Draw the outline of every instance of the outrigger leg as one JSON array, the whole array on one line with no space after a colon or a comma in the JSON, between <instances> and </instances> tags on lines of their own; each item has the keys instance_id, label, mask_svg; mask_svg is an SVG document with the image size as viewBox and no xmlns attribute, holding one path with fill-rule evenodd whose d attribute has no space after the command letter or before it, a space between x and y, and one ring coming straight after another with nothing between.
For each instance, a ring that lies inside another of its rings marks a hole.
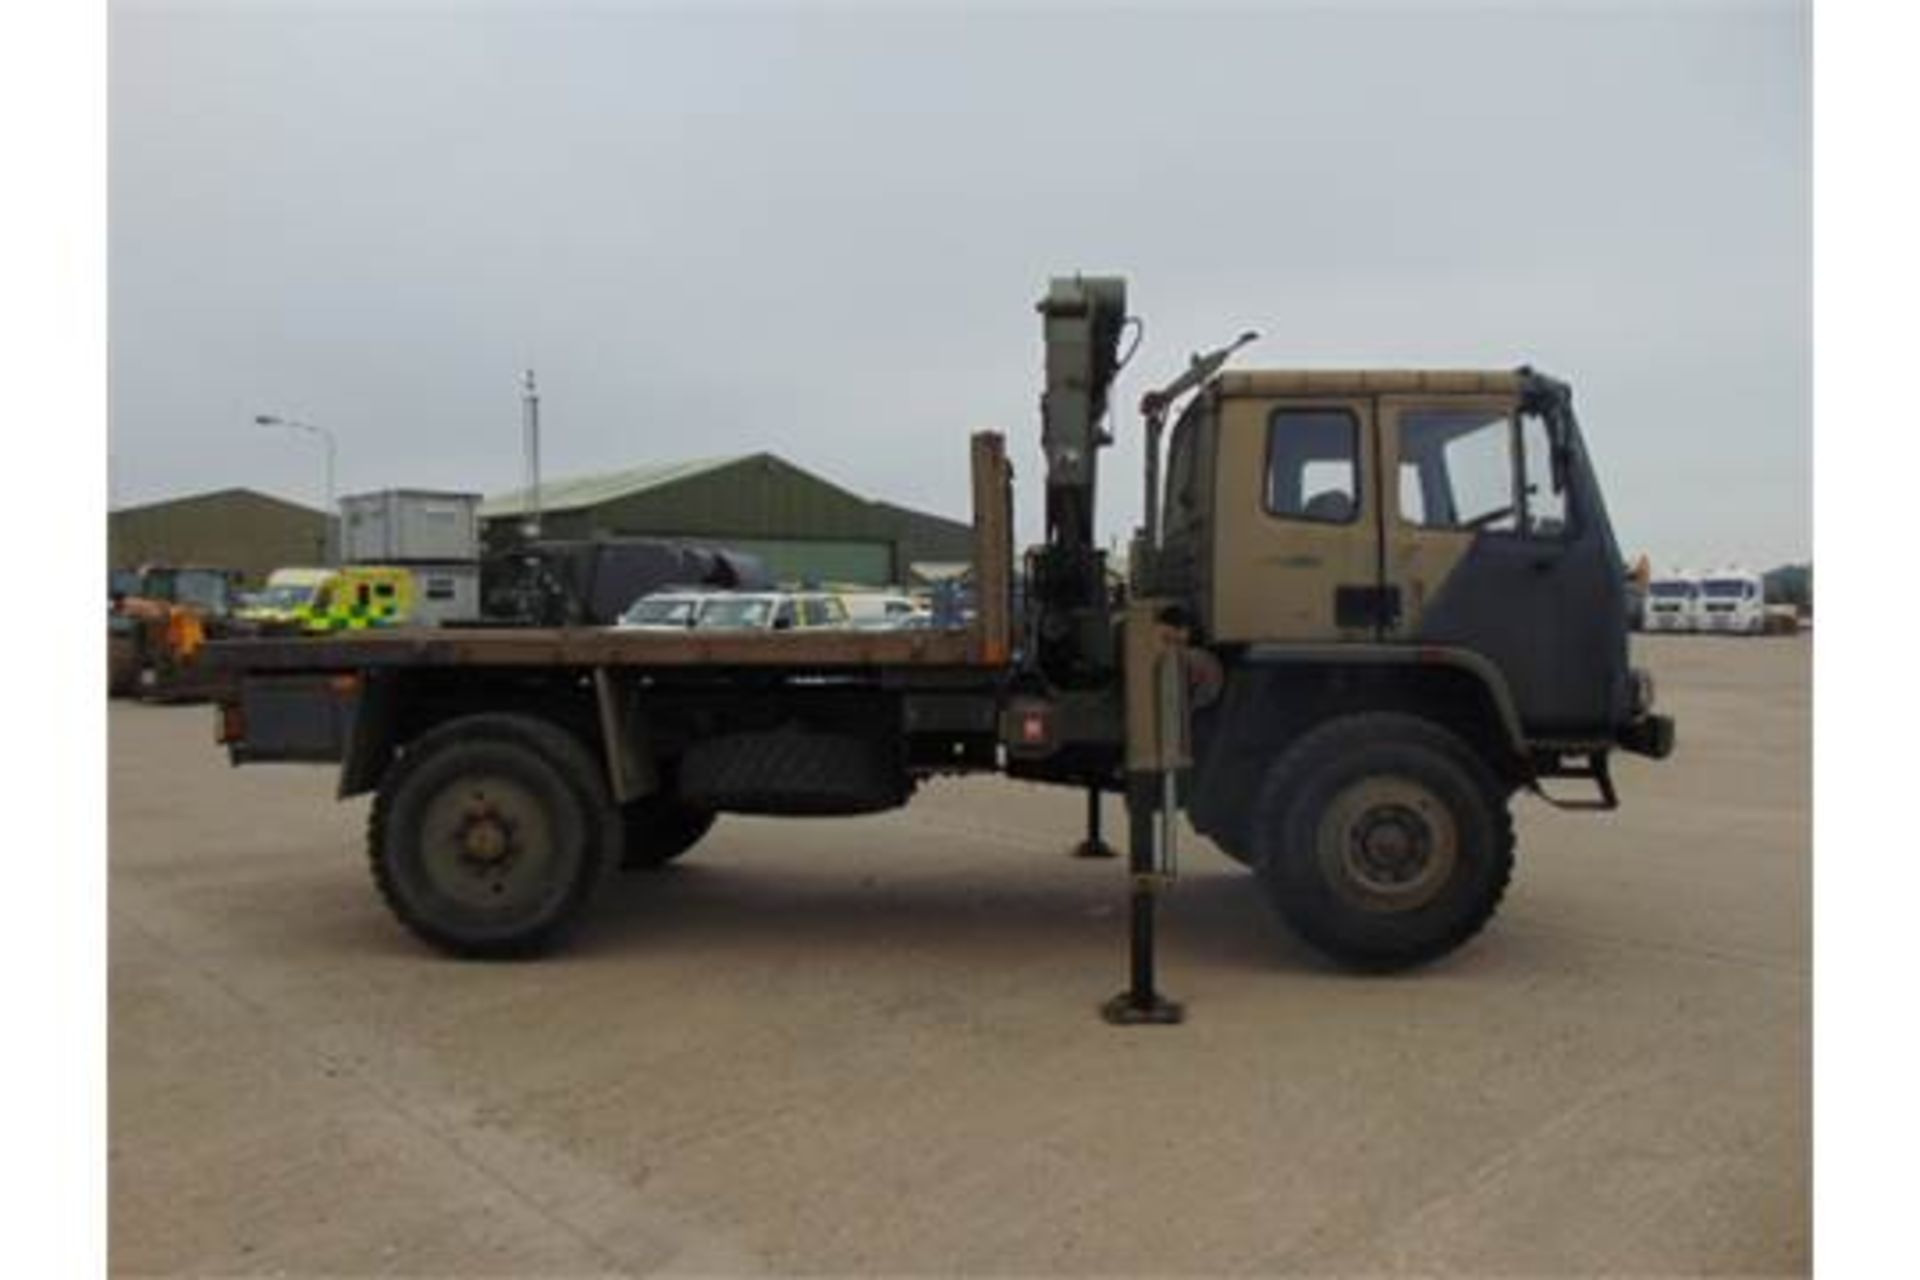
<instances>
[{"instance_id":1,"label":"outrigger leg","mask_svg":"<svg viewBox=\"0 0 1920 1280\"><path fill-rule=\"evenodd\" d=\"M1162 799L1158 775L1150 773L1130 773L1128 780L1129 851L1131 890L1130 987L1102 1005L1102 1017L1113 1025L1164 1025L1180 1023L1184 1017L1184 1007L1158 993L1155 982L1155 908L1158 891L1165 879L1155 851L1156 818L1161 811Z\"/></svg>"},{"instance_id":2,"label":"outrigger leg","mask_svg":"<svg viewBox=\"0 0 1920 1280\"><path fill-rule=\"evenodd\" d=\"M1117 851L1103 839L1101 827L1102 815L1102 790L1096 785L1087 788L1087 804L1086 837L1072 850L1072 856L1079 858L1102 859L1118 857Z\"/></svg>"}]
</instances>

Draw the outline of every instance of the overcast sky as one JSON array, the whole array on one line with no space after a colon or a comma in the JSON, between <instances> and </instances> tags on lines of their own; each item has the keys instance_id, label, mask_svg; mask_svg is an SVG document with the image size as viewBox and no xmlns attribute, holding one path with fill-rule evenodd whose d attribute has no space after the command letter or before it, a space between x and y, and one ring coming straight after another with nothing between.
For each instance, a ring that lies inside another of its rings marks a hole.
<instances>
[{"instance_id":1,"label":"overcast sky","mask_svg":"<svg viewBox=\"0 0 1920 1280\"><path fill-rule=\"evenodd\" d=\"M309 418L338 434L342 493L397 485L500 491L521 479L519 370L539 371L547 475L767 449L867 495L966 517L966 433L990 425L1010 434L1026 536L1039 527L1039 298L1051 273L1125 273L1147 337L1117 396L1127 407L1198 348L1259 328L1241 366L1540 366L1571 380L1624 550L1666 563L1769 565L1810 555L1810 36L1804 5L1323 7L937 14L792 7L713 14L646 6L238 8L120 5L111 16L111 500L115 505L240 484L319 504L319 443L250 425L260 411ZM1138 521L1138 421L1129 408L1103 461L1103 535Z\"/></svg>"}]
</instances>

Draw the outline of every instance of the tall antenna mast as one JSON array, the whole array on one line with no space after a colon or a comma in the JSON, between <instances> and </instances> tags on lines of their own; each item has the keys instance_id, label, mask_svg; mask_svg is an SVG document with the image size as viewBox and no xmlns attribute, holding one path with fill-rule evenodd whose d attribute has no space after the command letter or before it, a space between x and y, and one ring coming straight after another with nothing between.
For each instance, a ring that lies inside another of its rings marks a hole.
<instances>
[{"instance_id":1,"label":"tall antenna mast","mask_svg":"<svg viewBox=\"0 0 1920 1280\"><path fill-rule=\"evenodd\" d=\"M523 420L526 457L526 479L522 531L528 540L537 539L540 534L542 513L541 508L539 456L539 401L533 369L527 369L523 376Z\"/></svg>"}]
</instances>

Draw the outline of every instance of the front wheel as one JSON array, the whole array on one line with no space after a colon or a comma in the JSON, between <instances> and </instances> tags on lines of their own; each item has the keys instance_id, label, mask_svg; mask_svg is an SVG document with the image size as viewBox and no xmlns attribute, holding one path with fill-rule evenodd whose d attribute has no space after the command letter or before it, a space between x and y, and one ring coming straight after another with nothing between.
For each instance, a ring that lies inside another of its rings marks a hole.
<instances>
[{"instance_id":1,"label":"front wheel","mask_svg":"<svg viewBox=\"0 0 1920 1280\"><path fill-rule=\"evenodd\" d=\"M1359 969L1390 970L1421 964L1450 952L1476 934L1493 915L1511 877L1514 843L1505 790L1469 746L1432 722L1399 713L1371 713L1335 718L1307 733L1270 767L1257 795L1252 835L1255 867L1272 905L1299 935L1331 958Z\"/></svg>"},{"instance_id":2,"label":"front wheel","mask_svg":"<svg viewBox=\"0 0 1920 1280\"><path fill-rule=\"evenodd\" d=\"M374 804L368 835L373 878L392 911L415 934L444 951L471 957L523 956L552 949L577 920L619 840L618 818L594 760L574 736L547 721L520 715L476 715L445 723L412 743L384 780Z\"/></svg>"}]
</instances>

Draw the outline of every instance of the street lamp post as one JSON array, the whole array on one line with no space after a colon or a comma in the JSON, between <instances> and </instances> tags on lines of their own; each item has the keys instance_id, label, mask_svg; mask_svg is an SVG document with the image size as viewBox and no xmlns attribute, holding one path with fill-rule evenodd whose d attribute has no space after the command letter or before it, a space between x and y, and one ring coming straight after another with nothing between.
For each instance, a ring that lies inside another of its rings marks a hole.
<instances>
[{"instance_id":1,"label":"street lamp post","mask_svg":"<svg viewBox=\"0 0 1920 1280\"><path fill-rule=\"evenodd\" d=\"M331 565L336 559L334 530L339 519L335 488L336 443L333 433L328 429L318 425L268 414L255 415L254 422L259 427L283 427L320 436L325 446L325 513L327 536L326 560Z\"/></svg>"}]
</instances>

